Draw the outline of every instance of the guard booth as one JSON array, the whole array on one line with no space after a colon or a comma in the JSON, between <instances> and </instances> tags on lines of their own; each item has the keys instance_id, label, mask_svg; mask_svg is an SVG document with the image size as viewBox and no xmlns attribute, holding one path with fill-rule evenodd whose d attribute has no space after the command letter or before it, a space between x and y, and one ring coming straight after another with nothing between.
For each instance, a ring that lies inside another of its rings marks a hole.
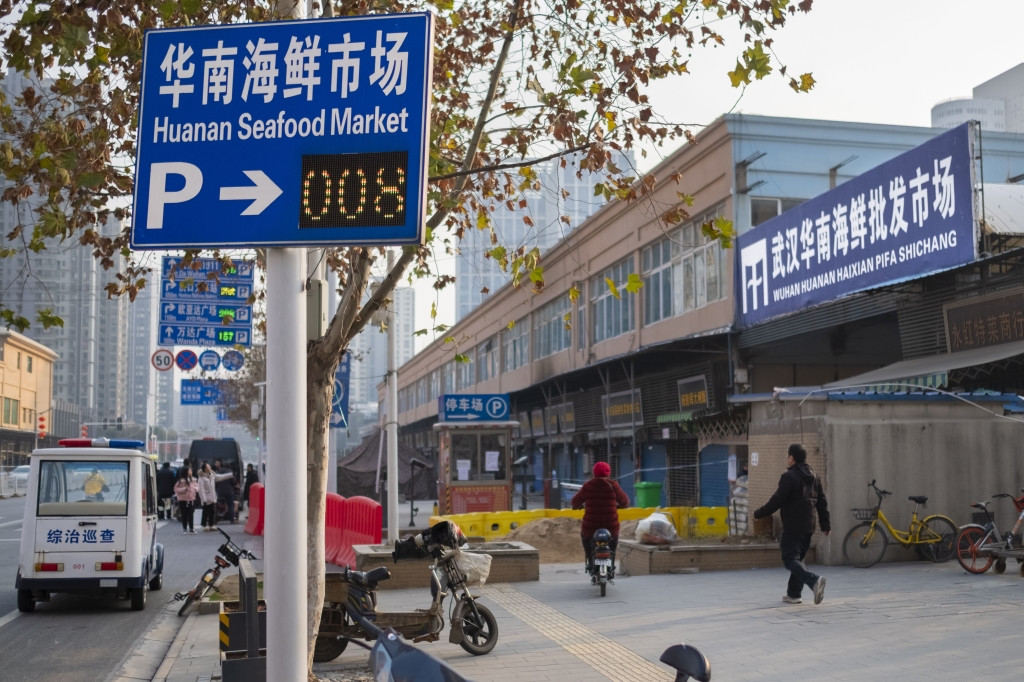
<instances>
[{"instance_id":1,"label":"guard booth","mask_svg":"<svg viewBox=\"0 0 1024 682\"><path fill-rule=\"evenodd\" d=\"M518 422L509 420L509 402L507 394L448 394L438 398L438 423L433 426L438 433L438 511L440 515L513 510L513 472L511 459L511 445Z\"/></svg>"}]
</instances>

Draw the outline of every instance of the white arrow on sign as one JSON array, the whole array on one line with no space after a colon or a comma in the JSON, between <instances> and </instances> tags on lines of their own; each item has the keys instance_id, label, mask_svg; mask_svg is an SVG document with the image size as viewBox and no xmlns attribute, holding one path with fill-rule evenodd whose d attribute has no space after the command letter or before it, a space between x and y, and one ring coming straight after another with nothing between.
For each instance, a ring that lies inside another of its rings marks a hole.
<instances>
[{"instance_id":1,"label":"white arrow on sign","mask_svg":"<svg viewBox=\"0 0 1024 682\"><path fill-rule=\"evenodd\" d=\"M252 200L251 204L240 215L259 215L283 192L263 171L255 170L242 172L255 184L251 186L223 187L220 190L220 200Z\"/></svg>"},{"instance_id":2,"label":"white arrow on sign","mask_svg":"<svg viewBox=\"0 0 1024 682\"><path fill-rule=\"evenodd\" d=\"M446 418L448 420L468 420L479 419L481 415L475 414L466 414L462 415L447 415Z\"/></svg>"}]
</instances>

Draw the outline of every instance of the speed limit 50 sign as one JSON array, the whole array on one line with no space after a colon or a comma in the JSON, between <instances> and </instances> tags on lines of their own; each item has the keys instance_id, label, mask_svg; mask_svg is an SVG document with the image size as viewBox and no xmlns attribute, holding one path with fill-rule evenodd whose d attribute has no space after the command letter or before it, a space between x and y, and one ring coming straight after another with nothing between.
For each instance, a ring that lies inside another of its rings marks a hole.
<instances>
[{"instance_id":1,"label":"speed limit 50 sign","mask_svg":"<svg viewBox=\"0 0 1024 682\"><path fill-rule=\"evenodd\" d=\"M153 353L151 360L152 365L159 371L166 371L172 369L174 365L174 357L171 351L164 349L159 349Z\"/></svg>"}]
</instances>

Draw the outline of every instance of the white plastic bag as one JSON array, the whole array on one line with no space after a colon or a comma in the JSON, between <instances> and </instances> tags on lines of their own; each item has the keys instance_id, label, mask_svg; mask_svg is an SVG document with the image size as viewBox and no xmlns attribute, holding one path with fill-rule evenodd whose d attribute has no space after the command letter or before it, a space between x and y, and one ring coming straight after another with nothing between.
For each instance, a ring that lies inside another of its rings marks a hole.
<instances>
[{"instance_id":1,"label":"white plastic bag","mask_svg":"<svg viewBox=\"0 0 1024 682\"><path fill-rule=\"evenodd\" d=\"M476 553L459 550L454 560L456 564L466 575L466 581L467 585L476 586L482 586L488 578L493 557L489 554Z\"/></svg>"},{"instance_id":2,"label":"white plastic bag","mask_svg":"<svg viewBox=\"0 0 1024 682\"><path fill-rule=\"evenodd\" d=\"M677 537L676 529L672 520L668 515L660 512L656 512L638 522L636 530L636 540L642 543L664 545L671 544Z\"/></svg>"}]
</instances>

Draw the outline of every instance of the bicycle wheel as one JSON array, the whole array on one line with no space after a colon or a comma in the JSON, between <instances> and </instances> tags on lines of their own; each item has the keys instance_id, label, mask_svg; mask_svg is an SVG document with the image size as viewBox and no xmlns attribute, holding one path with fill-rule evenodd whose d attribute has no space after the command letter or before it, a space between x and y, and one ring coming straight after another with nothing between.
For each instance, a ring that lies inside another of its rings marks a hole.
<instances>
[{"instance_id":1,"label":"bicycle wheel","mask_svg":"<svg viewBox=\"0 0 1024 682\"><path fill-rule=\"evenodd\" d=\"M915 542L916 548L921 557L936 563L942 563L952 558L956 553L958 529L950 518L940 515L932 515L922 520L923 525L918 534L918 538Z\"/></svg>"},{"instance_id":2,"label":"bicycle wheel","mask_svg":"<svg viewBox=\"0 0 1024 682\"><path fill-rule=\"evenodd\" d=\"M192 605L202 600L212 588L212 584L204 579L201 579L197 585L186 595L184 603L178 612L178 616L184 616Z\"/></svg>"},{"instance_id":3,"label":"bicycle wheel","mask_svg":"<svg viewBox=\"0 0 1024 682\"><path fill-rule=\"evenodd\" d=\"M959 531L956 541L956 557L961 566L970 573L979 574L985 573L993 563L994 557L991 553L982 549L989 536L984 527L977 525L967 525Z\"/></svg>"},{"instance_id":4,"label":"bicycle wheel","mask_svg":"<svg viewBox=\"0 0 1024 682\"><path fill-rule=\"evenodd\" d=\"M875 565L884 555L887 549L888 539L884 530L873 522L863 522L850 529L843 542L843 552L845 560L856 567L865 568Z\"/></svg>"}]
</instances>

